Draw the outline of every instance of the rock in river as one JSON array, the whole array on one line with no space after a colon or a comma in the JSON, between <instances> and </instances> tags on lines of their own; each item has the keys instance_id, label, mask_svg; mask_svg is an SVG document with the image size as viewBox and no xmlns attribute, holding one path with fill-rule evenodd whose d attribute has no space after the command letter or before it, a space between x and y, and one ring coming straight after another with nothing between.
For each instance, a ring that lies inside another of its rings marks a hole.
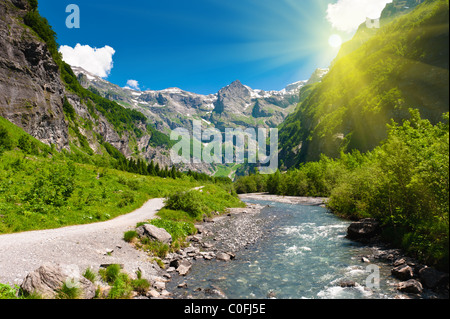
<instances>
[{"instance_id":1,"label":"rock in river","mask_svg":"<svg viewBox=\"0 0 450 319\"><path fill-rule=\"evenodd\" d=\"M348 228L347 233L347 238L357 240L364 239L369 239L373 237L379 233L380 229L379 224L376 220L371 218L366 218L368 219L363 219L357 222L352 223Z\"/></svg>"}]
</instances>

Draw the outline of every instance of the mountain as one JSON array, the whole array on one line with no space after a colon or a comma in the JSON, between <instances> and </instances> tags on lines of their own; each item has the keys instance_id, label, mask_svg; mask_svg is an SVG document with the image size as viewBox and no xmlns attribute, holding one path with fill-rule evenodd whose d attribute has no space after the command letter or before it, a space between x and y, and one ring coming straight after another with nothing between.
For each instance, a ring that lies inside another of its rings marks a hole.
<instances>
[{"instance_id":1,"label":"mountain","mask_svg":"<svg viewBox=\"0 0 450 319\"><path fill-rule=\"evenodd\" d=\"M72 67L63 61L56 42L56 35L46 19L39 15L36 1L24 0L1 0L0 5L0 112L0 116L23 129L33 137L48 145L52 145L59 151L68 153L78 161L96 164L101 161L123 162L123 158L146 162L155 161L161 166L172 166L169 150L172 144L168 136L169 132L178 127L192 129L193 119L202 120L204 125L222 129L226 127L276 127L294 110L298 102L301 89L309 83L319 81L326 70L318 70L311 79L291 84L281 91L265 91L250 88L239 81L235 81L214 94L202 95L174 88L156 91L152 90L141 91L120 87L77 67ZM213 174L218 171L214 166L207 164L180 164L178 168Z\"/></svg>"},{"instance_id":2,"label":"mountain","mask_svg":"<svg viewBox=\"0 0 450 319\"><path fill-rule=\"evenodd\" d=\"M149 90L141 91L132 89L128 87L123 88L94 75L79 67L72 67L81 85L112 101L114 101L127 108L137 110L146 116L151 123L155 123L155 128L161 132L168 133L179 126L192 130L192 119L203 120L204 125L220 128L243 126L276 127L294 110L299 100L299 93L302 87L309 82L318 82L326 72L326 68L314 73L318 75L310 80L300 81L289 85L281 91L266 91L253 89L237 80L213 94L205 95L185 91L178 88L169 88L162 90Z\"/></svg>"},{"instance_id":3,"label":"mountain","mask_svg":"<svg viewBox=\"0 0 450 319\"><path fill-rule=\"evenodd\" d=\"M142 113L122 106L83 88L79 83L70 66L63 61L58 51L54 32L46 19L39 15L36 1L20 0L1 0L0 8L0 116L15 124L40 141L53 146L59 151L68 153L75 160L88 163L111 162L117 163L125 158L149 162L153 160L161 166L167 167L171 165L168 147L170 141L167 136L157 131ZM211 173L210 167L197 166L196 170Z\"/></svg>"},{"instance_id":4,"label":"mountain","mask_svg":"<svg viewBox=\"0 0 450 319\"><path fill-rule=\"evenodd\" d=\"M359 150L363 152L375 148L386 136L386 125L392 120L399 122L410 117L409 109L414 108L419 110L423 118L428 119L433 123L440 121L443 113L449 111L449 43L449 15L448 0L428 0L416 6L413 10L404 8L406 1L394 1L393 7L403 5L404 11L398 9L395 17L379 29L372 30L373 34L361 42L361 34L357 33L353 39L341 49L341 53L333 63L328 74L310 92L294 113L289 116L280 127L280 158L286 167L296 166L303 162L318 160L322 154L332 157L338 157L341 151ZM363 31L365 26L361 26L359 32Z\"/></svg>"}]
</instances>

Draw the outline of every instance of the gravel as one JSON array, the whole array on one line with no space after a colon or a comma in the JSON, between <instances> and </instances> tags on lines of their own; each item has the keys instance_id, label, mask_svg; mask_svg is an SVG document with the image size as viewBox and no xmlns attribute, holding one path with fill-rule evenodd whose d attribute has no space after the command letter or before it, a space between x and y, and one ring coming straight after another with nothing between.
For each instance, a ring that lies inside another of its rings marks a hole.
<instances>
[{"instance_id":1,"label":"gravel","mask_svg":"<svg viewBox=\"0 0 450 319\"><path fill-rule=\"evenodd\" d=\"M101 264L124 264L124 270L131 274L136 272L139 268L146 275L158 275L160 270L155 264L149 261L149 257L144 253L135 249L123 240L123 235L127 230L134 229L137 223L154 218L157 211L163 207L163 198L150 199L140 208L129 214L121 216L109 221L85 225L73 226L50 230L34 231L14 234L0 235L0 282L12 285L16 284L20 285L27 274L36 269L46 262L78 266L81 272L90 267L97 271Z\"/></svg>"}]
</instances>

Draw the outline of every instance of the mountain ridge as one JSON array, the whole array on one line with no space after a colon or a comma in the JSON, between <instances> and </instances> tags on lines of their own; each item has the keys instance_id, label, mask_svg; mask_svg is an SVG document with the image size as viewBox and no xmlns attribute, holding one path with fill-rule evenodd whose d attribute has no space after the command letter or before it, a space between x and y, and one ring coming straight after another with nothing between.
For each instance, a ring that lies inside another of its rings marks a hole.
<instances>
[{"instance_id":1,"label":"mountain ridge","mask_svg":"<svg viewBox=\"0 0 450 319\"><path fill-rule=\"evenodd\" d=\"M160 132L166 133L178 127L191 128L193 119L203 120L207 124L218 128L243 126L275 127L281 123L284 119L296 106L299 100L299 94L302 87L311 82L317 82L326 74L327 68L313 74L320 74L314 78L296 82L279 91L274 90L268 91L253 89L237 80L222 88L216 93L206 95L187 91L174 87L158 90L139 90L128 87L121 87L95 75L77 66L72 67L82 87L90 88L107 99L114 101L125 107L138 110L147 116Z\"/></svg>"}]
</instances>

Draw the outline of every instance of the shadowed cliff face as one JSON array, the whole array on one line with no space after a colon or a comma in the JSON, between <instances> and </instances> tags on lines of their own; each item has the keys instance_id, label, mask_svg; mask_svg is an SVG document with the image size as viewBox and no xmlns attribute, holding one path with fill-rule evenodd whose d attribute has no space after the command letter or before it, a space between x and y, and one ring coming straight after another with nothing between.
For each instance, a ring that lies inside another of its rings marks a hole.
<instances>
[{"instance_id":1,"label":"shadowed cliff face","mask_svg":"<svg viewBox=\"0 0 450 319\"><path fill-rule=\"evenodd\" d=\"M68 147L68 129L62 108L64 95L64 85L61 80L58 66L53 60L44 42L30 29L23 25L22 20L28 9L28 2L24 0L0 0L0 115L9 120L46 144L54 144L60 149Z\"/></svg>"}]
</instances>

